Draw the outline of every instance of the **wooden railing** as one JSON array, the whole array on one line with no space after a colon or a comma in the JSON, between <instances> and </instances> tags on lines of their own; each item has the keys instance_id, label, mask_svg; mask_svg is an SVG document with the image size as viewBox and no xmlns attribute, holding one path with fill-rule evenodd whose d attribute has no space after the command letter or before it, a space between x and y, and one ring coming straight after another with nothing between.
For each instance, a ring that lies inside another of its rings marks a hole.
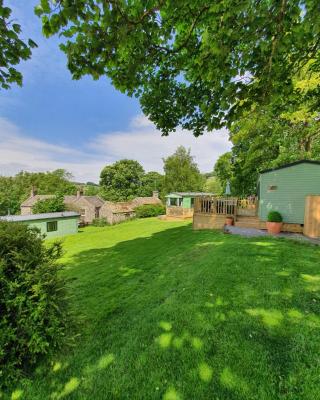
<instances>
[{"instance_id":1,"label":"wooden railing","mask_svg":"<svg viewBox=\"0 0 320 400\"><path fill-rule=\"evenodd\" d=\"M204 196L195 198L194 207L194 212L203 214L228 215L232 216L241 215L256 215L257 207L257 199L253 197L244 198L228 197Z\"/></svg>"},{"instance_id":2,"label":"wooden railing","mask_svg":"<svg viewBox=\"0 0 320 400\"><path fill-rule=\"evenodd\" d=\"M256 216L258 212L258 207L259 203L257 197L253 196L249 196L251 197L243 198L238 198L237 207L237 215L248 216Z\"/></svg>"},{"instance_id":3,"label":"wooden railing","mask_svg":"<svg viewBox=\"0 0 320 400\"><path fill-rule=\"evenodd\" d=\"M230 215L236 215L237 202L238 198L230 198L208 197L196 197L194 205L194 212L199 213L207 214Z\"/></svg>"}]
</instances>

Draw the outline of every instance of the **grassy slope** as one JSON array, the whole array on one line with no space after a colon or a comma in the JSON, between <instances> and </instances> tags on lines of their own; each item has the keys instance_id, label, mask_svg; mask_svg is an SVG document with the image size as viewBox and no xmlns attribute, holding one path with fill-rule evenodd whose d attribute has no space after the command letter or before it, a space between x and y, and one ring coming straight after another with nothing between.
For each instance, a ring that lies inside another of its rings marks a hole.
<instances>
[{"instance_id":1,"label":"grassy slope","mask_svg":"<svg viewBox=\"0 0 320 400\"><path fill-rule=\"evenodd\" d=\"M135 221L112 227L87 229L78 235L68 237L65 242L67 268L64 273L72 279L73 307L82 319L80 337L73 354L59 354L46 372L40 372L33 382L20 387L26 399L68 398L69 399L211 399L222 400L319 399L320 375L320 295L319 248L288 241L266 238L247 239L211 231L194 232L187 223L165 222L154 219Z\"/></svg>"}]
</instances>

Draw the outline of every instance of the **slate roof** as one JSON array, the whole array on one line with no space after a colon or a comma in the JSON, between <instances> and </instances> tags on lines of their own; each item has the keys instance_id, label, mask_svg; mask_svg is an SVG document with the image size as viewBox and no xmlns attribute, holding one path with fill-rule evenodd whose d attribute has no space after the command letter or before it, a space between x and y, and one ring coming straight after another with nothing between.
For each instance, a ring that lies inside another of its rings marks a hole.
<instances>
[{"instance_id":1,"label":"slate roof","mask_svg":"<svg viewBox=\"0 0 320 400\"><path fill-rule=\"evenodd\" d=\"M108 207L111 211L111 212L115 214L119 213L123 213L134 212L134 210L130 202L113 202L107 201L104 203L104 207Z\"/></svg>"},{"instance_id":2,"label":"slate roof","mask_svg":"<svg viewBox=\"0 0 320 400\"><path fill-rule=\"evenodd\" d=\"M49 199L54 197L54 195L37 195L30 197L23 202L21 204L22 207L29 207L34 205L37 201L42 200Z\"/></svg>"},{"instance_id":3,"label":"slate roof","mask_svg":"<svg viewBox=\"0 0 320 400\"><path fill-rule=\"evenodd\" d=\"M67 195L65 196L64 197L64 203L67 204L71 204L81 199L85 199L86 200L91 204L96 207L101 207L104 203L104 201L98 196L82 196L78 197L75 195ZM43 200L50 199L56 196L52 195L36 195L34 196L28 198L28 199L21 203L21 207L31 207L35 205L38 201Z\"/></svg>"},{"instance_id":4,"label":"slate roof","mask_svg":"<svg viewBox=\"0 0 320 400\"><path fill-rule=\"evenodd\" d=\"M155 197L138 197L132 200L132 202L133 206L135 207L143 205L151 205L162 204L161 200L159 198Z\"/></svg>"},{"instance_id":5,"label":"slate roof","mask_svg":"<svg viewBox=\"0 0 320 400\"><path fill-rule=\"evenodd\" d=\"M169 194L164 197L172 197L170 196L174 195L182 197L189 197L206 196L212 196L216 195L214 193L198 192L173 192Z\"/></svg>"},{"instance_id":6,"label":"slate roof","mask_svg":"<svg viewBox=\"0 0 320 400\"><path fill-rule=\"evenodd\" d=\"M103 200L98 196L82 196L79 198L75 200L80 200L78 199L83 198L85 199L90 203L96 207L100 207L104 204L104 200Z\"/></svg>"},{"instance_id":7,"label":"slate roof","mask_svg":"<svg viewBox=\"0 0 320 400\"><path fill-rule=\"evenodd\" d=\"M12 222L32 221L33 220L51 219L55 219L73 217L80 217L80 216L77 212L71 211L65 211L65 212L43 213L39 214L21 215L9 215L0 217L0 220Z\"/></svg>"},{"instance_id":8,"label":"slate roof","mask_svg":"<svg viewBox=\"0 0 320 400\"><path fill-rule=\"evenodd\" d=\"M305 163L308 164L313 164L320 165L320 161L312 160L301 160L294 162L285 164L281 166L273 168L267 169L260 171L260 175L261 174L273 171L278 170L285 168L291 167L296 165Z\"/></svg>"}]
</instances>

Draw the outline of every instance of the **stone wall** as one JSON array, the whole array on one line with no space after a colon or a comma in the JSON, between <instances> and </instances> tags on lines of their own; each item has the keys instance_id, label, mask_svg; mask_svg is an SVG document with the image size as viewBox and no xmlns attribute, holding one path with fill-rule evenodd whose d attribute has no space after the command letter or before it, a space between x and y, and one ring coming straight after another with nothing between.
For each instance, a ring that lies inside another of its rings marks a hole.
<instances>
[{"instance_id":1,"label":"stone wall","mask_svg":"<svg viewBox=\"0 0 320 400\"><path fill-rule=\"evenodd\" d=\"M21 213L21 215L31 215L32 213L32 207L26 206L22 206L24 207L20 207Z\"/></svg>"},{"instance_id":2,"label":"stone wall","mask_svg":"<svg viewBox=\"0 0 320 400\"><path fill-rule=\"evenodd\" d=\"M86 198L79 198L76 202L68 204L66 204L66 209L71 211L75 211L79 213L80 215L80 222L86 224L90 224L96 217L96 207L93 205L88 203L85 199ZM83 214L82 216L83 212L84 210L84 216Z\"/></svg>"},{"instance_id":3,"label":"stone wall","mask_svg":"<svg viewBox=\"0 0 320 400\"><path fill-rule=\"evenodd\" d=\"M202 214L198 213L193 215L193 229L197 230L202 229L221 229L223 228L225 223L226 217L225 215L221 215L213 214L212 215L206 214Z\"/></svg>"},{"instance_id":4,"label":"stone wall","mask_svg":"<svg viewBox=\"0 0 320 400\"><path fill-rule=\"evenodd\" d=\"M170 217L183 218L192 218L193 216L193 208L185 208L177 206L167 206L166 209L166 216Z\"/></svg>"},{"instance_id":5,"label":"stone wall","mask_svg":"<svg viewBox=\"0 0 320 400\"><path fill-rule=\"evenodd\" d=\"M129 207L129 203L128 202L126 206L124 203L119 203L105 202L105 204L101 207L100 212L100 216L101 218L105 218L109 224L114 224L133 218L135 215L134 211Z\"/></svg>"}]
</instances>

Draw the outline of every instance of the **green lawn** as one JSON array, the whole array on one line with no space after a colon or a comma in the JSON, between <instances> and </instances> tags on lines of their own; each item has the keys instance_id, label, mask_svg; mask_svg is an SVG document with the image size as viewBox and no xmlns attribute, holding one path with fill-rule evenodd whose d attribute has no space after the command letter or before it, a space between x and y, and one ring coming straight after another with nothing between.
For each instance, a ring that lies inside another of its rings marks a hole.
<instances>
[{"instance_id":1,"label":"green lawn","mask_svg":"<svg viewBox=\"0 0 320 400\"><path fill-rule=\"evenodd\" d=\"M80 336L73 351L64 352L48 363L47 370L38 372L32 382L21 383L13 396L23 399L140 399L191 400L206 399L227 400L320 399L320 247L266 237L248 239L212 231L192 231L190 224L149 219L134 221L107 228L86 228L80 234L65 238L65 273L71 280L72 306L81 321L79 329Z\"/></svg>"}]
</instances>

